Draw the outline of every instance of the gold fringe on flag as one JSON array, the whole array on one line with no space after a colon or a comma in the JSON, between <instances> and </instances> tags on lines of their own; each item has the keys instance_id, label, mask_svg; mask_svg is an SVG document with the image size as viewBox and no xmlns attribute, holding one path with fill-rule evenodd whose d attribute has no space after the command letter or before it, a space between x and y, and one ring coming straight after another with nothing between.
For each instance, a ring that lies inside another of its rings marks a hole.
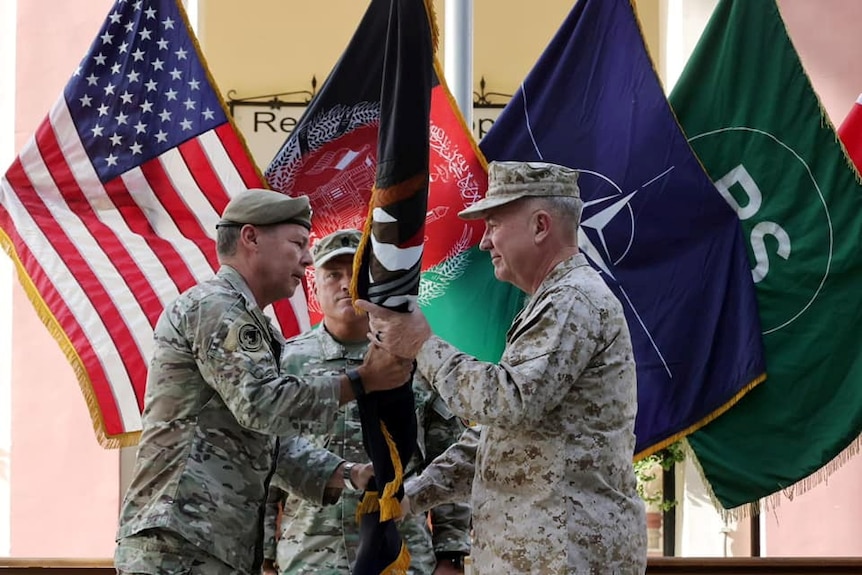
<instances>
[{"instance_id":1,"label":"gold fringe on flag","mask_svg":"<svg viewBox=\"0 0 862 575\"><path fill-rule=\"evenodd\" d=\"M713 506L723 521L740 521L759 513L777 509L784 499L791 501L796 497L804 494L827 481L829 477L862 451L862 435L853 440L847 447L828 463L806 477L791 485L761 499L729 509L724 508L714 492L704 473L695 453L685 440L682 445L686 455L696 469Z\"/></svg>"},{"instance_id":2,"label":"gold fringe on flag","mask_svg":"<svg viewBox=\"0 0 862 575\"><path fill-rule=\"evenodd\" d=\"M431 33L432 51L435 55L438 49L439 37L439 30L437 24L436 11L432 0L425 0L424 3Z\"/></svg>"},{"instance_id":3,"label":"gold fringe on flag","mask_svg":"<svg viewBox=\"0 0 862 575\"><path fill-rule=\"evenodd\" d=\"M689 427L659 442L654 444L638 453L634 456L633 460L637 461L655 453L666 447L683 439L717 418L737 403L752 389L767 379L766 373L760 375L745 386L726 402L722 405Z\"/></svg>"},{"instance_id":4,"label":"gold fringe on flag","mask_svg":"<svg viewBox=\"0 0 862 575\"><path fill-rule=\"evenodd\" d=\"M136 446L140 437L140 431L128 432L111 436L107 434L102 413L88 373L81 358L64 330L45 302L18 256L13 243L4 231L0 228L0 247L9 255L15 267L18 280L40 319L50 334L55 339L73 370L85 400L91 419L96 438L101 447L111 449Z\"/></svg>"}]
</instances>

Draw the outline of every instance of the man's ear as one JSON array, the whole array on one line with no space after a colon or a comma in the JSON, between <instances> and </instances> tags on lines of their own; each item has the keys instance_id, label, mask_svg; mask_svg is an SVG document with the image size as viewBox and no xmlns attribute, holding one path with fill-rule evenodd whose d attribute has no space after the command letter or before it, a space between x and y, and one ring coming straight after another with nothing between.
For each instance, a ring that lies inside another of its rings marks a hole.
<instances>
[{"instance_id":1,"label":"man's ear","mask_svg":"<svg viewBox=\"0 0 862 575\"><path fill-rule=\"evenodd\" d=\"M549 213L544 210L537 210L533 215L532 228L535 243L539 243L545 240L550 235L552 224L552 219Z\"/></svg>"},{"instance_id":2,"label":"man's ear","mask_svg":"<svg viewBox=\"0 0 862 575\"><path fill-rule=\"evenodd\" d=\"M246 249L255 250L257 246L259 234L259 230L253 225L246 224L241 227L239 241Z\"/></svg>"}]
</instances>

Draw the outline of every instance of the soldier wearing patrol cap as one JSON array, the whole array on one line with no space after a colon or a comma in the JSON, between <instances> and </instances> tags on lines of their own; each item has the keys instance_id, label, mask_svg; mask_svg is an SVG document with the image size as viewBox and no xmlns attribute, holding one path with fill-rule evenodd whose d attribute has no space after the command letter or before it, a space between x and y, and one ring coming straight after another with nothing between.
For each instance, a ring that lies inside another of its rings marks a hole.
<instances>
[{"instance_id":1,"label":"soldier wearing patrol cap","mask_svg":"<svg viewBox=\"0 0 862 575\"><path fill-rule=\"evenodd\" d=\"M446 501L472 500L474 532L472 562L473 574L526 573L553 575L580 573L642 574L646 568L646 532L644 503L637 494L632 462L636 408L636 375L631 341L622 305L577 248L577 232L581 210L576 170L544 162L491 162L487 196L458 214L465 218L483 218L486 228L479 247L490 253L496 277L523 289L530 297L508 331L502 358L497 364L478 361L432 334L422 312L395 314L365 301L357 304L371 314L371 331L381 334L380 344L399 356L416 357L418 372L427 377L456 415L479 424L414 480L406 482L403 506L415 512Z\"/></svg>"},{"instance_id":2,"label":"soldier wearing patrol cap","mask_svg":"<svg viewBox=\"0 0 862 575\"><path fill-rule=\"evenodd\" d=\"M286 470L271 487L268 503L265 574L297 575L301 573L351 574L359 544L359 526L355 519L362 492L373 470L363 446L363 435L358 405L354 403L342 407L332 427L316 425L301 437L284 438L280 444L279 465ZM288 341L285 347L283 370L304 375L333 375L350 370L359 364L368 346L368 318L354 309L349 292L354 256L360 244L362 232L344 228L319 239L313 246L315 293L324 317L320 326ZM430 527L424 515L408 518L397 526L412 555L408 575L456 573L460 561L470 550L470 507L464 503L433 508ZM464 428L425 379L417 376L413 382L416 418L419 431L415 456L404 465L406 473L415 473L457 440ZM278 538L275 531L279 502L285 502Z\"/></svg>"},{"instance_id":3,"label":"soldier wearing patrol cap","mask_svg":"<svg viewBox=\"0 0 862 575\"><path fill-rule=\"evenodd\" d=\"M126 494L120 515L115 562L119 574L176 572L213 575L259 573L262 562L262 512L273 467L276 436L294 434L303 421L331 425L340 405L354 398L350 380L343 374L315 378L314 385L281 367L284 339L262 310L276 300L292 296L311 261L308 243L311 213L307 197L290 197L270 190L254 189L238 193L227 205L217 226L217 253L221 266L215 276L188 290L167 306L154 329L154 348L148 376L141 435L133 478ZM373 347L359 366L365 392L392 388L407 380L412 364Z\"/></svg>"},{"instance_id":4,"label":"soldier wearing patrol cap","mask_svg":"<svg viewBox=\"0 0 862 575\"><path fill-rule=\"evenodd\" d=\"M311 230L311 213L309 201L306 196L293 197L263 189L252 189L234 197L227 205L216 228L229 227L241 227L245 224L251 224L261 226L285 223L293 223Z\"/></svg>"}]
</instances>

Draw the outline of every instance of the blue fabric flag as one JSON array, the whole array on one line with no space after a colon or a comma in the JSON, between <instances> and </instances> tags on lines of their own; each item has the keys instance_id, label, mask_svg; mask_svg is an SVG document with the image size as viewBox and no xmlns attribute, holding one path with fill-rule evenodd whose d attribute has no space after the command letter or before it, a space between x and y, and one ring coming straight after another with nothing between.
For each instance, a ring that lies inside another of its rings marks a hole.
<instances>
[{"instance_id":1,"label":"blue fabric flag","mask_svg":"<svg viewBox=\"0 0 862 575\"><path fill-rule=\"evenodd\" d=\"M765 377L762 342L753 283L739 220L704 172L675 119L650 60L633 8L628 0L582 0L577 3L531 72L479 146L489 160L546 160L579 169L584 208L579 234L580 247L623 304L633 340L638 377L637 457L647 455L688 434L720 414Z\"/></svg>"}]
</instances>

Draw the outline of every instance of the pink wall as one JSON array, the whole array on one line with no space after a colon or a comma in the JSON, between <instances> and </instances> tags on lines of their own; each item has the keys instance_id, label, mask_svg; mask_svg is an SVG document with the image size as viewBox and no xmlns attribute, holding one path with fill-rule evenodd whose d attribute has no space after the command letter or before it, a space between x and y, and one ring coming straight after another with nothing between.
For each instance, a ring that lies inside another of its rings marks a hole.
<instances>
[{"instance_id":1,"label":"pink wall","mask_svg":"<svg viewBox=\"0 0 862 575\"><path fill-rule=\"evenodd\" d=\"M862 477L862 457L856 455L814 489L795 496L790 500L784 495L777 507L765 512L765 523L766 543L762 554L769 556L862 556L862 497L859 490Z\"/></svg>"},{"instance_id":2,"label":"pink wall","mask_svg":"<svg viewBox=\"0 0 862 575\"><path fill-rule=\"evenodd\" d=\"M862 24L862 3L857 0L777 0L793 42L826 111L837 128L862 90L862 36L859 29Z\"/></svg>"},{"instance_id":3,"label":"pink wall","mask_svg":"<svg viewBox=\"0 0 862 575\"><path fill-rule=\"evenodd\" d=\"M862 556L862 457L857 455L850 459L825 482L805 493L797 495L791 500L783 496L778 507L765 513L766 544L763 553L770 556ZM791 37L824 107L837 129L862 89L862 35L858 32L862 21L862 3L857 0L778 0Z\"/></svg>"},{"instance_id":4,"label":"pink wall","mask_svg":"<svg viewBox=\"0 0 862 575\"><path fill-rule=\"evenodd\" d=\"M104 450L97 443L83 398L71 368L56 343L47 332L20 286L16 284L13 293L11 499L11 555L18 557L110 557L113 551L119 495L119 452ZM18 2L16 144L18 148L29 138L57 98L97 32L111 5L110 0L26 0Z\"/></svg>"}]
</instances>

